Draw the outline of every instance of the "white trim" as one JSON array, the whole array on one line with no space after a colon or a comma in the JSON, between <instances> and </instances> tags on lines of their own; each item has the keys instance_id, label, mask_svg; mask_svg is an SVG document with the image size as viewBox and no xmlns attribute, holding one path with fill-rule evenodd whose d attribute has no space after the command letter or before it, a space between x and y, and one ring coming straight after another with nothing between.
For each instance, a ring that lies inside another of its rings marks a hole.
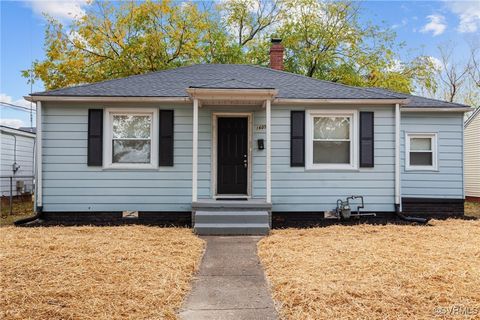
<instances>
[{"instance_id":1,"label":"white trim","mask_svg":"<svg viewBox=\"0 0 480 320\"><path fill-rule=\"evenodd\" d=\"M344 110L335 110L331 109L327 110L312 110L306 110L306 137L305 141L306 159L306 170L358 170L358 147L359 143L358 138L358 110L354 109ZM350 137L350 164L314 164L313 161L313 129L314 131L313 118L317 116L346 116L351 118L349 131Z\"/></svg>"},{"instance_id":2,"label":"white trim","mask_svg":"<svg viewBox=\"0 0 480 320\"><path fill-rule=\"evenodd\" d=\"M187 88L186 91L191 98L195 98L205 100L249 100L256 99L258 100L271 99L278 94L278 90L274 89L225 89L203 88Z\"/></svg>"},{"instance_id":3,"label":"white trim","mask_svg":"<svg viewBox=\"0 0 480 320\"><path fill-rule=\"evenodd\" d=\"M36 104L36 177L35 181L36 187L36 207L43 207L43 184L42 151L42 135L43 137L42 128L42 105L39 100Z\"/></svg>"},{"instance_id":4,"label":"white trim","mask_svg":"<svg viewBox=\"0 0 480 320\"><path fill-rule=\"evenodd\" d=\"M141 97L97 96L53 96L33 95L31 96L24 96L25 100L33 102L42 101L58 101L81 102L143 102L176 103L188 104L192 102L191 97ZM325 104L338 105L352 104L361 105L377 105L400 104L404 105L409 103L409 99L301 99L275 98L273 101L274 104L307 105L327 105ZM269 98L273 98L278 92L272 89L210 89L190 88L186 90L196 94L200 91L210 90L209 94L213 94L213 90L220 91L225 95L234 94L243 97L243 100L251 99L252 95L247 98L246 93L250 94L254 91L259 100L262 94L266 94ZM450 108L440 107L432 107L426 108L418 107L402 107L401 112L468 112L473 111L473 108L467 107ZM218 94L212 98L219 100ZM224 96L220 98L224 100ZM232 91L237 90L237 92Z\"/></svg>"},{"instance_id":5,"label":"white trim","mask_svg":"<svg viewBox=\"0 0 480 320\"><path fill-rule=\"evenodd\" d=\"M35 133L28 132L21 130L4 126L0 126L0 131L13 135L22 136L30 138L35 138Z\"/></svg>"},{"instance_id":6,"label":"white trim","mask_svg":"<svg viewBox=\"0 0 480 320\"><path fill-rule=\"evenodd\" d=\"M402 211L401 206L401 186L400 163L400 125L401 121L400 106L399 104L395 104L395 148L395 179L394 183L395 195L395 204L399 206L400 211Z\"/></svg>"},{"instance_id":7,"label":"white trim","mask_svg":"<svg viewBox=\"0 0 480 320\"><path fill-rule=\"evenodd\" d=\"M266 203L272 203L271 196L271 103L270 99L265 101L266 117L266 170Z\"/></svg>"},{"instance_id":8,"label":"white trim","mask_svg":"<svg viewBox=\"0 0 480 320\"><path fill-rule=\"evenodd\" d=\"M464 200L466 195L465 192L465 131L466 125L465 125L463 126L462 127L462 169L462 197ZM477 112L478 114L478 111Z\"/></svg>"},{"instance_id":9,"label":"white trim","mask_svg":"<svg viewBox=\"0 0 480 320\"><path fill-rule=\"evenodd\" d=\"M253 150L253 112L212 112L212 126L211 149L211 182L212 198L226 198L230 197L235 198L239 198L244 197L249 199L252 195L252 187L253 157L252 158ZM247 118L248 124L247 134L248 148L247 146L248 151L247 186L247 195L240 195L218 194L217 189L217 169L218 135L218 117L236 117Z\"/></svg>"},{"instance_id":10,"label":"white trim","mask_svg":"<svg viewBox=\"0 0 480 320\"><path fill-rule=\"evenodd\" d=\"M438 156L437 133L429 132L427 133L423 132L405 132L405 148L406 152L405 157L405 171L438 171ZM410 138L431 138L431 150L427 151L426 149L424 152L432 152L432 166L424 166L410 165Z\"/></svg>"},{"instance_id":11,"label":"white trim","mask_svg":"<svg viewBox=\"0 0 480 320\"><path fill-rule=\"evenodd\" d=\"M356 105L389 105L397 103L406 104L410 101L407 99L297 99L281 98L277 98L273 100L273 104L289 104L312 105L323 105L327 104L336 105L355 104Z\"/></svg>"},{"instance_id":12,"label":"white trim","mask_svg":"<svg viewBox=\"0 0 480 320\"><path fill-rule=\"evenodd\" d=\"M192 202L196 202L198 197L198 152L198 119L199 103L198 99L193 99L193 115L192 150Z\"/></svg>"},{"instance_id":13,"label":"white trim","mask_svg":"<svg viewBox=\"0 0 480 320\"><path fill-rule=\"evenodd\" d=\"M104 135L103 146L103 169L158 169L158 137L159 133L158 122L158 108L106 108L104 111L104 124L103 131ZM150 115L152 123L151 122L150 132L151 148L150 163L146 164L140 163L113 163L112 154L112 123L111 118L116 114L139 115Z\"/></svg>"},{"instance_id":14,"label":"white trim","mask_svg":"<svg viewBox=\"0 0 480 320\"><path fill-rule=\"evenodd\" d=\"M40 101L58 101L81 102L155 102L178 103L191 103L191 99L188 97L136 97L104 96L34 96L24 96L25 100L33 102Z\"/></svg>"},{"instance_id":15,"label":"white trim","mask_svg":"<svg viewBox=\"0 0 480 320\"><path fill-rule=\"evenodd\" d=\"M402 114L404 112L463 112L461 113L468 112L469 112L475 109L468 107L449 108L437 107L426 108L414 107L402 107L401 110Z\"/></svg>"}]
</instances>

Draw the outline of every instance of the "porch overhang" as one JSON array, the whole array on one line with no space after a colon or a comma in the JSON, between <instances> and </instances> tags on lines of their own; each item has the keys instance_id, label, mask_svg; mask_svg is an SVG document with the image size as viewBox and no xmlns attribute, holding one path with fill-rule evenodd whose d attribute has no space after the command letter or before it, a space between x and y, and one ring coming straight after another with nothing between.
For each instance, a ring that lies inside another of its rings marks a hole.
<instances>
[{"instance_id":1,"label":"porch overhang","mask_svg":"<svg viewBox=\"0 0 480 320\"><path fill-rule=\"evenodd\" d=\"M233 105L244 105L261 106L265 109L266 131L266 164L265 172L266 180L266 197L265 202L271 205L271 103L278 93L278 90L271 88L208 88L191 87L186 89L186 91L193 102L193 110L192 155L192 203L197 203L198 199L198 146L199 108L203 105L220 105L224 106Z\"/></svg>"},{"instance_id":2,"label":"porch overhang","mask_svg":"<svg viewBox=\"0 0 480 320\"><path fill-rule=\"evenodd\" d=\"M272 101L277 95L279 90L271 88L237 88L233 89L229 88L196 88L192 87L185 90L192 100L197 99L203 105L262 105L267 100Z\"/></svg>"}]
</instances>

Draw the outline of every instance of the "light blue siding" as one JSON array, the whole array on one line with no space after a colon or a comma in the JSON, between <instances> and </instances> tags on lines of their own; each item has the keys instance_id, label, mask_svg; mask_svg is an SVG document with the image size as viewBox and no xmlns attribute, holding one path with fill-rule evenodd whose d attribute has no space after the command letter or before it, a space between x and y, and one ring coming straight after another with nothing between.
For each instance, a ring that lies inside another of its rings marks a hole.
<instances>
[{"instance_id":1,"label":"light blue siding","mask_svg":"<svg viewBox=\"0 0 480 320\"><path fill-rule=\"evenodd\" d=\"M192 105L126 104L89 104L69 103L68 105L50 102L43 105L43 202L45 211L115 211L130 210L153 211L191 211L192 125ZM367 106L358 108L359 111L375 111L375 168L362 168L352 171L321 171L290 167L290 110L307 110L315 107L296 107L273 105L272 110L272 193L273 211L322 211L334 209L337 199L353 195L364 195L366 211L394 211L394 159L395 143L393 106ZM87 166L87 141L88 109L105 107L145 107L175 109L174 144L174 166L148 170L111 170ZM448 197L457 198L463 196L462 161L462 115L447 115L410 113L402 115L401 149L402 197ZM198 199L210 199L213 195L212 182L212 113L217 112L251 112L253 116L252 157L252 198L265 198L265 150L257 150L257 139L265 139L265 131L259 128L265 124L265 109L232 106L227 108L201 108L199 112L199 134ZM404 165L405 154L404 147L405 131L418 132L438 132L439 172L405 172ZM355 107L342 107L348 109Z\"/></svg>"},{"instance_id":2,"label":"light blue siding","mask_svg":"<svg viewBox=\"0 0 480 320\"><path fill-rule=\"evenodd\" d=\"M423 113L402 113L401 130L401 163L402 197L437 198L463 198L463 113ZM437 133L438 171L405 171L405 137L407 133Z\"/></svg>"},{"instance_id":3,"label":"light blue siding","mask_svg":"<svg viewBox=\"0 0 480 320\"><path fill-rule=\"evenodd\" d=\"M75 103L63 104L50 103L43 103L43 205L45 211L115 211L130 210L153 211L187 211L191 209L191 200L192 114L190 105L126 104L120 105L92 104L88 105ZM162 167L152 170L106 170L99 167L87 167L87 144L88 108L123 107L147 107L169 109L175 109L174 146L174 167ZM200 135L199 166L199 196L208 196L210 191L210 155L204 151L209 144L209 136L208 119L201 115L200 119L207 124L199 126Z\"/></svg>"},{"instance_id":4,"label":"light blue siding","mask_svg":"<svg viewBox=\"0 0 480 320\"><path fill-rule=\"evenodd\" d=\"M394 211L394 120L393 107L387 106L383 107L377 106L359 108L360 111L374 111L375 123L375 168L363 168L353 171L323 171L307 170L303 168L290 167L290 110L304 110L309 108L282 106L274 106L272 113L272 197L273 211L319 211L332 210L336 205L336 200L352 195L363 195L365 199L365 210L378 211ZM261 172L262 179L255 184L256 189L265 189L264 173ZM344 107L350 109L355 107ZM337 110L343 107L336 107Z\"/></svg>"},{"instance_id":5,"label":"light blue siding","mask_svg":"<svg viewBox=\"0 0 480 320\"><path fill-rule=\"evenodd\" d=\"M192 129L192 105L186 105L131 104L115 105L95 105L43 103L43 128L43 202L45 211L116 211L129 210L152 211L187 211L191 209ZM87 166L87 150L88 108L147 107L169 109L175 109L174 144L174 166L148 170L111 170ZM212 112L238 111L231 108L201 108L199 114L198 199L209 199L214 195L211 186L211 164ZM252 110L242 109L242 112L252 112L254 124L252 158L254 163L252 180L265 179L265 175L258 172L265 169L265 152L256 149L256 140L260 137L264 138L264 133L255 131L256 124L264 124L264 109L260 110L257 108ZM255 189L252 194L253 198L264 197L265 190Z\"/></svg>"}]
</instances>

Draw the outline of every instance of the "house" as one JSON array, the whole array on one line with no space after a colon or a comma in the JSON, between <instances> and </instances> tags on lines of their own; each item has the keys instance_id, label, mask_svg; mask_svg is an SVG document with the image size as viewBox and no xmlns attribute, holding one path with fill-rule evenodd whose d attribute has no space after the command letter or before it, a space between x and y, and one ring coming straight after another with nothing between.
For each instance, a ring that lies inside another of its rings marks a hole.
<instances>
[{"instance_id":1,"label":"house","mask_svg":"<svg viewBox=\"0 0 480 320\"><path fill-rule=\"evenodd\" d=\"M269 224L286 225L309 220L318 221L337 206L337 200L353 195L363 195L365 202L364 211L388 216L400 211L428 215L463 215L463 115L470 107L377 89L354 87L315 79L283 71L283 45L274 39L270 52L270 68L250 65L215 64L195 65L108 81L31 94L27 98L37 104L38 174L37 207L44 219L104 223L133 218L140 222L151 223L162 221L192 223L198 233L260 233L268 231Z\"/></svg>"},{"instance_id":2,"label":"house","mask_svg":"<svg viewBox=\"0 0 480 320\"><path fill-rule=\"evenodd\" d=\"M466 199L472 201L480 202L480 115L480 108L477 108L469 117L466 121L464 127L464 147L465 159L464 163L465 169L465 189Z\"/></svg>"},{"instance_id":3,"label":"house","mask_svg":"<svg viewBox=\"0 0 480 320\"><path fill-rule=\"evenodd\" d=\"M11 192L13 196L33 193L34 171L34 163L35 137L35 133L0 125L0 192L2 197L9 197ZM13 184L10 187L10 178Z\"/></svg>"}]
</instances>

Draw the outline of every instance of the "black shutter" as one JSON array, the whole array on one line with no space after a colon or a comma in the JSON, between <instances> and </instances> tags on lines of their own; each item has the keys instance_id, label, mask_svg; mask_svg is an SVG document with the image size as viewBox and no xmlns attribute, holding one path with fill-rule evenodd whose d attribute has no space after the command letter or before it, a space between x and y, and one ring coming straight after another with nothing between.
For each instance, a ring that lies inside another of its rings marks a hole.
<instances>
[{"instance_id":1,"label":"black shutter","mask_svg":"<svg viewBox=\"0 0 480 320\"><path fill-rule=\"evenodd\" d=\"M293 167L304 167L305 163L305 111L291 111L291 132L290 155L291 161L290 165Z\"/></svg>"},{"instance_id":2,"label":"black shutter","mask_svg":"<svg viewBox=\"0 0 480 320\"><path fill-rule=\"evenodd\" d=\"M374 167L374 112L360 112L360 167Z\"/></svg>"},{"instance_id":3,"label":"black shutter","mask_svg":"<svg viewBox=\"0 0 480 320\"><path fill-rule=\"evenodd\" d=\"M159 113L159 166L174 166L174 140L173 142L174 134L174 110L160 110Z\"/></svg>"},{"instance_id":4,"label":"black shutter","mask_svg":"<svg viewBox=\"0 0 480 320\"><path fill-rule=\"evenodd\" d=\"M102 166L103 144L103 109L89 109L88 118L88 151L87 162L88 166Z\"/></svg>"}]
</instances>

